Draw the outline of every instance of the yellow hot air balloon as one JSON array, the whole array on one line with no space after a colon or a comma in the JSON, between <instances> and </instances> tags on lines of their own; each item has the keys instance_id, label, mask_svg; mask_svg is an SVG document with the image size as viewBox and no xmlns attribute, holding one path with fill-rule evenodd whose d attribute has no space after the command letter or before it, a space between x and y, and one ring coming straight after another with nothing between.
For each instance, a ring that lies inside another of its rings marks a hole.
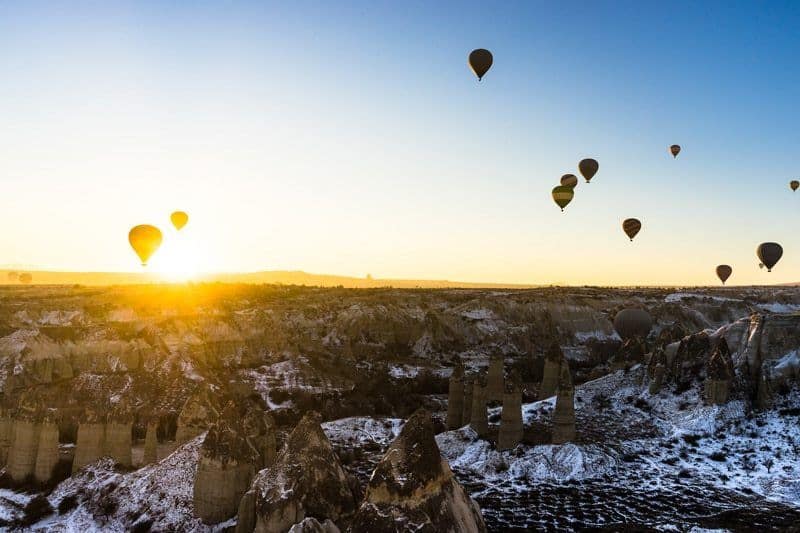
<instances>
[{"instance_id":1,"label":"yellow hot air balloon","mask_svg":"<svg viewBox=\"0 0 800 533\"><path fill-rule=\"evenodd\" d=\"M790 180L790 187L792 191L796 191L800 186L800 181L796 180L792 180L791 182Z\"/></svg>"},{"instance_id":2,"label":"yellow hot air balloon","mask_svg":"<svg viewBox=\"0 0 800 533\"><path fill-rule=\"evenodd\" d=\"M181 230L188 222L188 214L182 211L175 211L170 215L170 219L173 225L177 230Z\"/></svg>"},{"instance_id":3,"label":"yellow hot air balloon","mask_svg":"<svg viewBox=\"0 0 800 533\"><path fill-rule=\"evenodd\" d=\"M480 82L482 78L491 67L493 63L493 57L490 51L483 49L475 49L469 54L468 63L470 67L477 77Z\"/></svg>"},{"instance_id":4,"label":"yellow hot air balloon","mask_svg":"<svg viewBox=\"0 0 800 533\"><path fill-rule=\"evenodd\" d=\"M19 279L20 283L25 284L30 284L32 281L32 274L28 273L22 273L20 274L19 275Z\"/></svg>"},{"instance_id":5,"label":"yellow hot air balloon","mask_svg":"<svg viewBox=\"0 0 800 533\"><path fill-rule=\"evenodd\" d=\"M561 185L555 187L552 191L552 195L553 199L557 205L561 208L561 211L564 211L564 208L570 203L574 196L574 192L573 188L567 186Z\"/></svg>"},{"instance_id":6,"label":"yellow hot air balloon","mask_svg":"<svg viewBox=\"0 0 800 533\"><path fill-rule=\"evenodd\" d=\"M638 219L632 218L624 220L622 226L624 231L631 241L633 241L633 238L637 235L641 228L641 223Z\"/></svg>"},{"instance_id":7,"label":"yellow hot air balloon","mask_svg":"<svg viewBox=\"0 0 800 533\"><path fill-rule=\"evenodd\" d=\"M676 158L678 154L679 154L681 150L681 146L676 144L672 144L669 149L674 158Z\"/></svg>"},{"instance_id":8,"label":"yellow hot air balloon","mask_svg":"<svg viewBox=\"0 0 800 533\"><path fill-rule=\"evenodd\" d=\"M162 233L157 227L150 225L137 225L130 230L129 235L129 241L131 246L142 261L142 266L146 266L149 259L161 245L162 241Z\"/></svg>"},{"instance_id":9,"label":"yellow hot air balloon","mask_svg":"<svg viewBox=\"0 0 800 533\"><path fill-rule=\"evenodd\" d=\"M578 166L580 172L586 180L586 183L589 183L599 169L599 164L596 160L591 158L587 158L580 161Z\"/></svg>"}]
</instances>

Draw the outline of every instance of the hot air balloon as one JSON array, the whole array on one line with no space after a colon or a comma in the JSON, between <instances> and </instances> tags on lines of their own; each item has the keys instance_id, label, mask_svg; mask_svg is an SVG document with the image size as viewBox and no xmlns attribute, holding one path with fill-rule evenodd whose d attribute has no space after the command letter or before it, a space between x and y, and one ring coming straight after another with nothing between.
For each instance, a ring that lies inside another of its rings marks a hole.
<instances>
[{"instance_id":1,"label":"hot air balloon","mask_svg":"<svg viewBox=\"0 0 800 533\"><path fill-rule=\"evenodd\" d=\"M554 201L561 208L562 212L566 206L570 203L574 196L574 192L573 188L567 186L561 185L555 187L552 191L552 196Z\"/></svg>"},{"instance_id":2,"label":"hot air balloon","mask_svg":"<svg viewBox=\"0 0 800 533\"><path fill-rule=\"evenodd\" d=\"M648 335L652 327L652 319L648 312L642 309L632 308L627 308L617 313L613 320L614 329L623 340L639 337L644 338Z\"/></svg>"},{"instance_id":3,"label":"hot air balloon","mask_svg":"<svg viewBox=\"0 0 800 533\"><path fill-rule=\"evenodd\" d=\"M588 158L580 161L578 167L580 172L586 180L588 184L597 172L599 168L599 163L594 159Z\"/></svg>"},{"instance_id":4,"label":"hot air balloon","mask_svg":"<svg viewBox=\"0 0 800 533\"><path fill-rule=\"evenodd\" d=\"M759 263L759 265L758 265L760 269L763 269L764 268L764 264L763 263Z\"/></svg>"},{"instance_id":5,"label":"hot air balloon","mask_svg":"<svg viewBox=\"0 0 800 533\"><path fill-rule=\"evenodd\" d=\"M574 189L578 183L578 179L575 175L571 174L566 174L561 177L560 182L562 186L568 187Z\"/></svg>"},{"instance_id":6,"label":"hot air balloon","mask_svg":"<svg viewBox=\"0 0 800 533\"><path fill-rule=\"evenodd\" d=\"M185 226L188 221L188 214L182 211L175 211L170 215L170 219L173 225L177 230L181 230Z\"/></svg>"},{"instance_id":7,"label":"hot air balloon","mask_svg":"<svg viewBox=\"0 0 800 533\"><path fill-rule=\"evenodd\" d=\"M475 49L469 54L468 63L470 67L480 81L493 64L493 56L487 49Z\"/></svg>"},{"instance_id":8,"label":"hot air balloon","mask_svg":"<svg viewBox=\"0 0 800 533\"><path fill-rule=\"evenodd\" d=\"M670 154L671 153L672 154L675 159L679 153L680 153L681 149L680 145L674 144L669 147Z\"/></svg>"},{"instance_id":9,"label":"hot air balloon","mask_svg":"<svg viewBox=\"0 0 800 533\"><path fill-rule=\"evenodd\" d=\"M18 281L19 277L19 273L12 271L11 271L7 273L7 277L10 282L14 282Z\"/></svg>"},{"instance_id":10,"label":"hot air balloon","mask_svg":"<svg viewBox=\"0 0 800 533\"><path fill-rule=\"evenodd\" d=\"M771 242L767 242L759 245L756 251L758 257L765 267L771 272L771 268L779 261L782 256L783 252L782 246L777 243Z\"/></svg>"},{"instance_id":11,"label":"hot air balloon","mask_svg":"<svg viewBox=\"0 0 800 533\"><path fill-rule=\"evenodd\" d=\"M800 186L800 181L796 180L792 180L789 185L792 191L796 191Z\"/></svg>"},{"instance_id":12,"label":"hot air balloon","mask_svg":"<svg viewBox=\"0 0 800 533\"><path fill-rule=\"evenodd\" d=\"M20 283L25 284L30 284L32 281L32 274L28 273L22 273L20 274L19 275L19 279Z\"/></svg>"},{"instance_id":13,"label":"hot air balloon","mask_svg":"<svg viewBox=\"0 0 800 533\"><path fill-rule=\"evenodd\" d=\"M142 266L146 266L149 259L152 255L159 247L162 241L162 233L157 227L150 225L137 225L130 230L129 235L129 240L130 244L142 262Z\"/></svg>"},{"instance_id":14,"label":"hot air balloon","mask_svg":"<svg viewBox=\"0 0 800 533\"><path fill-rule=\"evenodd\" d=\"M728 265L718 265L716 268L716 273L719 278L724 285L725 283L732 273L732 267Z\"/></svg>"},{"instance_id":15,"label":"hot air balloon","mask_svg":"<svg viewBox=\"0 0 800 533\"><path fill-rule=\"evenodd\" d=\"M638 219L632 218L623 220L622 227L624 231L632 242L635 236L637 235L641 228L641 223Z\"/></svg>"}]
</instances>

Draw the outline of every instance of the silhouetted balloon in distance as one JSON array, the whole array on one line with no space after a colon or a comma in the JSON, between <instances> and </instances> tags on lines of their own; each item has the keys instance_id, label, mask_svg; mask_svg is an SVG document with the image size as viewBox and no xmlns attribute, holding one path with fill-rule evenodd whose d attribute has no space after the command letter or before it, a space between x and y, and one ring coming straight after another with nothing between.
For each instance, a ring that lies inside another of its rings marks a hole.
<instances>
[{"instance_id":1,"label":"silhouetted balloon in distance","mask_svg":"<svg viewBox=\"0 0 800 533\"><path fill-rule=\"evenodd\" d=\"M566 174L561 177L560 183L563 186L569 187L574 189L578 183L578 179L575 175L571 174Z\"/></svg>"},{"instance_id":2,"label":"silhouetted balloon in distance","mask_svg":"<svg viewBox=\"0 0 800 533\"><path fill-rule=\"evenodd\" d=\"M728 265L718 265L716 268L716 273L719 278L724 285L725 283L732 273L732 267Z\"/></svg>"},{"instance_id":3,"label":"silhouetted balloon in distance","mask_svg":"<svg viewBox=\"0 0 800 533\"><path fill-rule=\"evenodd\" d=\"M675 159L679 153L680 153L681 149L680 145L674 144L670 146L669 150Z\"/></svg>"},{"instance_id":4,"label":"silhouetted balloon in distance","mask_svg":"<svg viewBox=\"0 0 800 533\"><path fill-rule=\"evenodd\" d=\"M648 312L644 310L635 308L629 308L618 312L613 321L614 328L620 337L625 340L637 337L646 338L652 327L652 319Z\"/></svg>"},{"instance_id":5,"label":"silhouetted balloon in distance","mask_svg":"<svg viewBox=\"0 0 800 533\"><path fill-rule=\"evenodd\" d=\"M634 218L624 219L622 226L623 230L632 242L635 236L637 235L641 228L641 223L638 219Z\"/></svg>"},{"instance_id":6,"label":"silhouetted balloon in distance","mask_svg":"<svg viewBox=\"0 0 800 533\"><path fill-rule=\"evenodd\" d=\"M578 167L580 172L585 179L587 184L592 179L599 169L599 164L596 160L591 158L587 158L580 161Z\"/></svg>"},{"instance_id":7,"label":"silhouetted balloon in distance","mask_svg":"<svg viewBox=\"0 0 800 533\"><path fill-rule=\"evenodd\" d=\"M790 180L790 187L792 191L796 191L800 186L800 181L796 180L792 180L791 182Z\"/></svg>"},{"instance_id":8,"label":"silhouetted balloon in distance","mask_svg":"<svg viewBox=\"0 0 800 533\"><path fill-rule=\"evenodd\" d=\"M142 266L146 266L149 259L162 243L162 234L160 230L154 226L150 225L137 225L130 230L129 235L129 240L130 244L142 262Z\"/></svg>"},{"instance_id":9,"label":"silhouetted balloon in distance","mask_svg":"<svg viewBox=\"0 0 800 533\"><path fill-rule=\"evenodd\" d=\"M483 49L474 49L469 55L468 64L480 81L493 64L493 57L490 51Z\"/></svg>"},{"instance_id":10,"label":"silhouetted balloon in distance","mask_svg":"<svg viewBox=\"0 0 800 533\"><path fill-rule=\"evenodd\" d=\"M758 257L765 267L766 266L769 272L771 272L771 268L779 261L783 254L783 250L780 244L772 242L767 242L759 245L756 251Z\"/></svg>"},{"instance_id":11,"label":"silhouetted balloon in distance","mask_svg":"<svg viewBox=\"0 0 800 533\"><path fill-rule=\"evenodd\" d=\"M11 271L7 273L7 277L9 281L13 282L18 281L19 277L19 273L12 271Z\"/></svg>"},{"instance_id":12,"label":"silhouetted balloon in distance","mask_svg":"<svg viewBox=\"0 0 800 533\"><path fill-rule=\"evenodd\" d=\"M176 211L171 214L170 219L173 225L177 230L181 230L185 226L188 221L188 214L182 211Z\"/></svg>"},{"instance_id":13,"label":"silhouetted balloon in distance","mask_svg":"<svg viewBox=\"0 0 800 533\"><path fill-rule=\"evenodd\" d=\"M19 275L19 279L20 283L25 284L30 284L32 281L32 274L28 273L22 273L20 274Z\"/></svg>"},{"instance_id":14,"label":"silhouetted balloon in distance","mask_svg":"<svg viewBox=\"0 0 800 533\"><path fill-rule=\"evenodd\" d=\"M764 264L763 263L759 263L759 265L758 265L760 269L763 269L764 268Z\"/></svg>"},{"instance_id":15,"label":"silhouetted balloon in distance","mask_svg":"<svg viewBox=\"0 0 800 533\"><path fill-rule=\"evenodd\" d=\"M573 188L567 186L561 185L555 187L552 191L552 196L554 201L561 208L562 212L566 206L570 203L574 196L574 192Z\"/></svg>"}]
</instances>

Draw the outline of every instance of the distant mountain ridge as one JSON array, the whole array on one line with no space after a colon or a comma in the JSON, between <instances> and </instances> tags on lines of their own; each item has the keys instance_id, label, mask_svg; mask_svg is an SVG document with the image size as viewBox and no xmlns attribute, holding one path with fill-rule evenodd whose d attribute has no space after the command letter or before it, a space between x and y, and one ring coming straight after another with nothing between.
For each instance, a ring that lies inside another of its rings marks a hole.
<instances>
[{"instance_id":1,"label":"distant mountain ridge","mask_svg":"<svg viewBox=\"0 0 800 533\"><path fill-rule=\"evenodd\" d=\"M327 287L343 286L349 288L377 288L382 287L413 288L533 288L539 285L526 284L465 282L442 280L423 280L363 278L325 274L316 274L299 271L261 271L246 273L216 273L200 275L190 280L197 282L218 282L233 283L301 285ZM74 284L97 286L160 283L170 283L169 279L154 273L98 272L67 272L26 270L33 274L33 284L69 285ZM7 274L16 270L0 270L0 284L19 284L9 282Z\"/></svg>"}]
</instances>

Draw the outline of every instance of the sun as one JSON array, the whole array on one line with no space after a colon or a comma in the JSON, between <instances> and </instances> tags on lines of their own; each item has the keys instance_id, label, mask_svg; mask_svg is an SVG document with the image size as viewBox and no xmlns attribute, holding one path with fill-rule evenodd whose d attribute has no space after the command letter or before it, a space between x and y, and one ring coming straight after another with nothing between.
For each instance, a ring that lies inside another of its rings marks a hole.
<instances>
[{"instance_id":1,"label":"sun","mask_svg":"<svg viewBox=\"0 0 800 533\"><path fill-rule=\"evenodd\" d=\"M196 278L200 272L201 266L201 257L197 249L190 240L182 239L180 235L171 235L154 255L149 264L149 269L165 281L176 282L190 281Z\"/></svg>"}]
</instances>

